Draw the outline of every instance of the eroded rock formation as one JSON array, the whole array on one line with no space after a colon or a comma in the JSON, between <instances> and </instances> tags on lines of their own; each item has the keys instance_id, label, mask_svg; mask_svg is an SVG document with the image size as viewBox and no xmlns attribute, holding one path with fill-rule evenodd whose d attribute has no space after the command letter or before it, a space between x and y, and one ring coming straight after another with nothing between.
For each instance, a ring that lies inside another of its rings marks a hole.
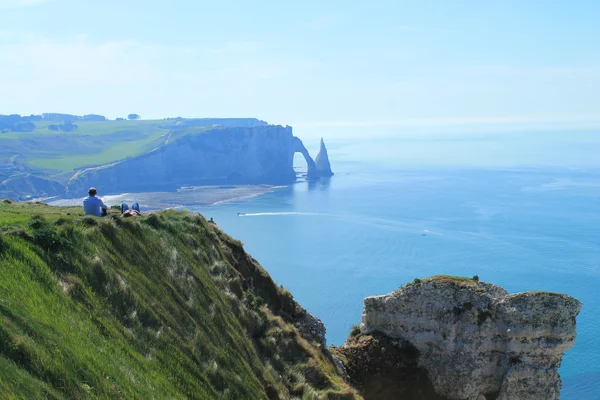
<instances>
[{"instance_id":1,"label":"eroded rock formation","mask_svg":"<svg viewBox=\"0 0 600 400\"><path fill-rule=\"evenodd\" d=\"M314 316L304 309L297 310L298 317L294 325L303 333L314 341L321 344L325 345L325 341L326 329L324 324L321 319Z\"/></svg>"},{"instance_id":2,"label":"eroded rock formation","mask_svg":"<svg viewBox=\"0 0 600 400\"><path fill-rule=\"evenodd\" d=\"M293 142L293 153L298 152L302 154L304 158L307 163L307 180L313 180L318 179L319 176L315 162L312 158L302 142L298 137L294 137Z\"/></svg>"},{"instance_id":3,"label":"eroded rock formation","mask_svg":"<svg viewBox=\"0 0 600 400\"><path fill-rule=\"evenodd\" d=\"M333 347L332 352L341 359L345 373L350 383L359 390L366 400L446 400L446 398L437 394L427 376L426 371L418 366L418 352L414 347L403 341L391 339L381 334L375 333L371 335L352 335L342 347Z\"/></svg>"},{"instance_id":4,"label":"eroded rock formation","mask_svg":"<svg viewBox=\"0 0 600 400\"><path fill-rule=\"evenodd\" d=\"M321 138L320 146L320 150L315 160L316 167L317 173L320 177L330 177L334 175L331 169L330 163L326 147L324 143L323 138Z\"/></svg>"},{"instance_id":5,"label":"eroded rock formation","mask_svg":"<svg viewBox=\"0 0 600 400\"><path fill-rule=\"evenodd\" d=\"M471 279L437 276L410 284L391 294L366 298L361 327L362 334L380 333L397 342L400 347L415 347L418 367L424 369L437 394L449 399L474 400L558 400L561 383L558 371L564 352L574 345L576 318L581 309L581 302L563 294L540 292L509 294L501 287Z\"/></svg>"}]
</instances>

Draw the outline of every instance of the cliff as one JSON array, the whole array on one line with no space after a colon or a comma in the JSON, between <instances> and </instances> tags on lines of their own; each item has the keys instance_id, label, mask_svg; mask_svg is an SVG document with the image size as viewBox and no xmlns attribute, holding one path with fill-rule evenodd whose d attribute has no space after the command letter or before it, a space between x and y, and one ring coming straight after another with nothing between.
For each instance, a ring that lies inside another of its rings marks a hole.
<instances>
[{"instance_id":1,"label":"cliff","mask_svg":"<svg viewBox=\"0 0 600 400\"><path fill-rule=\"evenodd\" d=\"M218 127L193 135L188 135L163 145L148 153L113 163L80 171L73 176L67 184L67 195L79 196L85 193L88 187L95 186L103 193L138 192L144 191L173 190L181 186L215 184L288 184L296 180L293 164L294 152L301 152L307 163L307 179L316 179L320 176L318 168L299 138L293 136L291 127L264 125L243 127Z\"/></svg>"},{"instance_id":2,"label":"cliff","mask_svg":"<svg viewBox=\"0 0 600 400\"><path fill-rule=\"evenodd\" d=\"M254 118L184 118L174 118L173 120L177 121L175 129L182 129L188 127L192 127L211 126L218 125L224 127L243 127L266 126L270 125L265 121Z\"/></svg>"},{"instance_id":3,"label":"cliff","mask_svg":"<svg viewBox=\"0 0 600 400\"><path fill-rule=\"evenodd\" d=\"M509 294L501 287L471 279L439 276L424 280L418 280L391 294L366 298L360 330L339 351L346 360L352 380L362 389L366 399L403 398L395 396L399 393L419 393L421 399L491 400L558 400L561 384L558 372L564 352L574 345L576 318L581 309L581 302L566 295L540 292ZM393 368L381 370L381 362L394 351L400 355L392 358ZM415 378L403 387L398 383L407 375ZM382 381L391 383L384 392L380 386ZM395 390L394 396L387 396L391 391Z\"/></svg>"},{"instance_id":4,"label":"cliff","mask_svg":"<svg viewBox=\"0 0 600 400\"><path fill-rule=\"evenodd\" d=\"M322 138L321 139L320 146L320 150L315 160L316 167L317 173L320 177L330 177L334 175L331 169L330 163L326 147L324 142Z\"/></svg>"},{"instance_id":5,"label":"cliff","mask_svg":"<svg viewBox=\"0 0 600 400\"><path fill-rule=\"evenodd\" d=\"M33 197L60 196L65 195L65 186L54 180L37 177L33 175L25 173L20 173L0 182L0 197L4 197L14 199L25 199Z\"/></svg>"},{"instance_id":6,"label":"cliff","mask_svg":"<svg viewBox=\"0 0 600 400\"><path fill-rule=\"evenodd\" d=\"M198 214L170 210L143 217L124 219L113 213L106 218L82 217L80 207L52 207L39 203L16 203L0 200L0 267L2 271L0 313L0 393L12 398L216 398L272 399L285 398L352 399L361 398L344 380L358 387L365 399L476 400L557 400L561 383L557 372L563 355L574 343L576 319L582 304L568 295L540 292L508 294L503 288L474 279L438 276L410 283L394 293L366 298L362 325L354 329L344 346L332 349L335 357L326 349L324 324L297 304L289 292L274 283L266 271L233 239Z\"/></svg>"},{"instance_id":7,"label":"cliff","mask_svg":"<svg viewBox=\"0 0 600 400\"><path fill-rule=\"evenodd\" d=\"M145 217L122 218L114 213L105 218L83 217L80 207L52 207L39 203L16 203L0 200L0 366L0 397L32 399L84 399L91 398L132 399L286 399L290 398L349 399L359 398L353 389L346 385L324 343L324 326L296 303L290 293L275 283L261 266L243 250L243 246L200 215L188 212L164 211Z\"/></svg>"}]
</instances>

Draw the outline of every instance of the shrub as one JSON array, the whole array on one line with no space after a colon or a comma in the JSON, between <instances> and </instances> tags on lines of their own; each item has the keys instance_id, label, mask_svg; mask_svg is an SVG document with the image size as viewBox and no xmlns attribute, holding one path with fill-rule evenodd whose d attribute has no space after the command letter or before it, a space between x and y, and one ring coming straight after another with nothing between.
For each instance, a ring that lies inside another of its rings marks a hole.
<instances>
[{"instance_id":1,"label":"shrub","mask_svg":"<svg viewBox=\"0 0 600 400\"><path fill-rule=\"evenodd\" d=\"M300 367L300 371L306 379L306 381L316 388L319 389L325 389L329 382L328 378L318 366L313 360L313 362L309 361L309 362L305 364Z\"/></svg>"},{"instance_id":2,"label":"shrub","mask_svg":"<svg viewBox=\"0 0 600 400\"><path fill-rule=\"evenodd\" d=\"M44 220L35 220L30 223L30 225L33 229L31 236L34 243L46 250L56 251L67 244L68 240L58 235L56 231L51 227L46 224Z\"/></svg>"},{"instance_id":3,"label":"shrub","mask_svg":"<svg viewBox=\"0 0 600 400\"><path fill-rule=\"evenodd\" d=\"M40 229L46 226L47 224L45 220L39 215L34 215L31 219L28 225L30 228L35 230Z\"/></svg>"},{"instance_id":4,"label":"shrub","mask_svg":"<svg viewBox=\"0 0 600 400\"><path fill-rule=\"evenodd\" d=\"M264 300L259 296L255 294L253 290L249 290L251 291L246 292L247 299L249 304L250 304L253 309L257 309L264 304Z\"/></svg>"},{"instance_id":5,"label":"shrub","mask_svg":"<svg viewBox=\"0 0 600 400\"><path fill-rule=\"evenodd\" d=\"M357 323L352 326L350 332L350 337L355 338L361 336L360 326L361 325Z\"/></svg>"},{"instance_id":6,"label":"shrub","mask_svg":"<svg viewBox=\"0 0 600 400\"><path fill-rule=\"evenodd\" d=\"M97 217L86 216L86 217L81 218L81 222L84 226L89 227L94 226L98 224Z\"/></svg>"},{"instance_id":7,"label":"shrub","mask_svg":"<svg viewBox=\"0 0 600 400\"><path fill-rule=\"evenodd\" d=\"M479 282L479 277L478 275L474 275L472 279L474 280L472 281Z\"/></svg>"},{"instance_id":8,"label":"shrub","mask_svg":"<svg viewBox=\"0 0 600 400\"><path fill-rule=\"evenodd\" d=\"M414 278L414 279L413 283L415 284L419 284L423 281L422 280L418 278Z\"/></svg>"},{"instance_id":9,"label":"shrub","mask_svg":"<svg viewBox=\"0 0 600 400\"><path fill-rule=\"evenodd\" d=\"M69 221L66 218L60 217L53 223L57 226L61 226L67 223Z\"/></svg>"},{"instance_id":10,"label":"shrub","mask_svg":"<svg viewBox=\"0 0 600 400\"><path fill-rule=\"evenodd\" d=\"M156 229L158 229L162 227L162 222L160 218L157 214L152 214L146 218L143 222L148 225Z\"/></svg>"}]
</instances>

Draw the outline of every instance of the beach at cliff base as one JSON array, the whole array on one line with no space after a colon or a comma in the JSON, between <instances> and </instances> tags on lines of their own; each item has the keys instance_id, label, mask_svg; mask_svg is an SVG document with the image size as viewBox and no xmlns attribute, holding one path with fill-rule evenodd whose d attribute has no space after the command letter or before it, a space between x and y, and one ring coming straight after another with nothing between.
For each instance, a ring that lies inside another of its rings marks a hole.
<instances>
[{"instance_id":1,"label":"beach at cliff base","mask_svg":"<svg viewBox=\"0 0 600 400\"><path fill-rule=\"evenodd\" d=\"M153 192L125 193L114 195L101 196L104 202L108 205L119 205L123 202L129 203L138 202L143 209L148 210L152 210L172 208L183 208L194 205L209 205L216 204L258 196L271 192L282 186L262 185L221 185L219 186L195 186L183 187L174 192ZM40 199L47 203L54 206L58 206L81 205L82 198L66 198Z\"/></svg>"}]
</instances>

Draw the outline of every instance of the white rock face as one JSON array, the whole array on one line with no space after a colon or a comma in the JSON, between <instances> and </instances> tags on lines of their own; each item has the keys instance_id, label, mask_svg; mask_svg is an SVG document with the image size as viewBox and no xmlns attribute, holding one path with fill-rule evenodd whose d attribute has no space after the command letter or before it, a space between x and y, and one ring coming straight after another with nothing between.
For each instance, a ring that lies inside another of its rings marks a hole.
<instances>
[{"instance_id":1,"label":"white rock face","mask_svg":"<svg viewBox=\"0 0 600 400\"><path fill-rule=\"evenodd\" d=\"M558 371L564 352L574 345L576 318L581 309L580 301L565 295L541 292L522 293L510 295L501 287L471 280L460 280L447 277L433 277L405 287L391 294L366 298L361 329L362 333L380 332L391 338L407 340L419 350L419 366L425 368L437 393L450 399L471 400L558 400L561 383Z\"/></svg>"},{"instance_id":2,"label":"white rock face","mask_svg":"<svg viewBox=\"0 0 600 400\"><path fill-rule=\"evenodd\" d=\"M293 136L291 127L265 125L246 127L220 127L171 141L143 155L98 167L89 168L74 175L67 185L67 194L82 197L90 186L95 186L102 194L115 193L172 190L182 186L222 184L285 184L292 183L297 179L293 167L294 152L301 152L307 161L309 178L317 178L315 164L299 138Z\"/></svg>"}]
</instances>

